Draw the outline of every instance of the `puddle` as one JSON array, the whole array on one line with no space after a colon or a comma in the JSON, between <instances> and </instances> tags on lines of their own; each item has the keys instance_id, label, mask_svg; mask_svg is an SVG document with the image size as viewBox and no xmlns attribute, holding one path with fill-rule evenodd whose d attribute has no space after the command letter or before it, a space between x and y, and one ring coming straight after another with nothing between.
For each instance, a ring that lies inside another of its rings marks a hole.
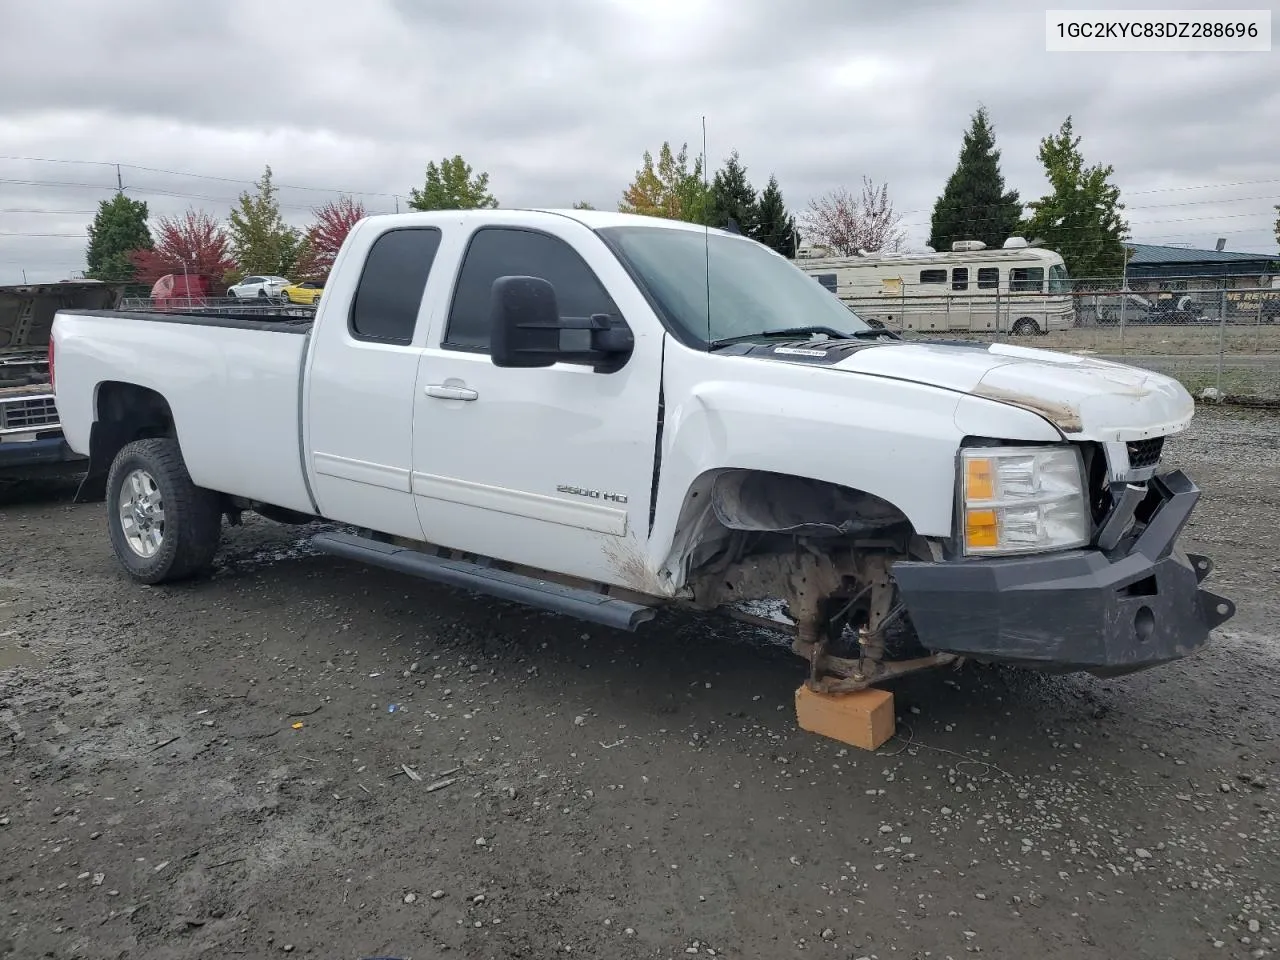
<instances>
[{"instance_id":1,"label":"puddle","mask_svg":"<svg viewBox=\"0 0 1280 960\"><path fill-rule=\"evenodd\" d=\"M0 631L0 670L21 666L33 665L37 660L33 651L28 647L23 647L19 645L21 641L16 631Z\"/></svg>"}]
</instances>

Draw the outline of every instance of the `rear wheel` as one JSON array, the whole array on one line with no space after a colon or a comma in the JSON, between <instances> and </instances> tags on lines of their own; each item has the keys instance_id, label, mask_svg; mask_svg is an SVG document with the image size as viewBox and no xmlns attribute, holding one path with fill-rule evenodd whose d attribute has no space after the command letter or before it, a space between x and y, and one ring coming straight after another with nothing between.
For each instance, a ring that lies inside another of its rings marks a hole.
<instances>
[{"instance_id":1,"label":"rear wheel","mask_svg":"<svg viewBox=\"0 0 1280 960\"><path fill-rule=\"evenodd\" d=\"M1040 330L1039 326L1034 319L1028 317L1024 317L1017 320L1012 328L1012 334L1016 336L1029 336L1039 334Z\"/></svg>"},{"instance_id":2,"label":"rear wheel","mask_svg":"<svg viewBox=\"0 0 1280 960\"><path fill-rule=\"evenodd\" d=\"M143 583L154 584L187 579L208 569L216 553L221 535L221 503L219 494L194 485L187 471L176 439L158 438L136 441L125 446L114 460L107 481L108 526L110 540L116 557L132 578Z\"/></svg>"}]
</instances>

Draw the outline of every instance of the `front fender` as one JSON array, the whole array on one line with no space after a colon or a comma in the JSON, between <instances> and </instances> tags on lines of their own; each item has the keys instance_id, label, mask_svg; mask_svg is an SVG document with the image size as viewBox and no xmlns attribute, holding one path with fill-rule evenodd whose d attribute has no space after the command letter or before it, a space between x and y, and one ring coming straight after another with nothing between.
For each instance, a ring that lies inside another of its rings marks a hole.
<instances>
[{"instance_id":1,"label":"front fender","mask_svg":"<svg viewBox=\"0 0 1280 960\"><path fill-rule=\"evenodd\" d=\"M669 555L688 502L699 495L699 479L723 469L759 470L824 481L869 493L899 508L920 536L950 537L953 518L955 457L966 435L1003 436L1021 441L1062 439L1059 431L1032 413L942 388L900 380L750 358L728 357L669 349L663 387L666 413L662 434L660 472L650 544L650 564L661 570Z\"/></svg>"}]
</instances>

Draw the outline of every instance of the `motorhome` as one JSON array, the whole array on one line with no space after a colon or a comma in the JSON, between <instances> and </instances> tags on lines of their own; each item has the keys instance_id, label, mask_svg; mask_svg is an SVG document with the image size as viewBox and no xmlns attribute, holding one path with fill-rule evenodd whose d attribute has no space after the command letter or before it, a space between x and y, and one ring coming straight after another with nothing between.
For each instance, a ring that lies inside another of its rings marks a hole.
<instances>
[{"instance_id":1,"label":"motorhome","mask_svg":"<svg viewBox=\"0 0 1280 960\"><path fill-rule=\"evenodd\" d=\"M983 241L956 241L949 252L897 253L865 253L850 257L826 257L821 250L803 251L796 263L864 319L894 331L984 331L1022 335L1041 334L1074 326L1075 312L1067 273L1062 257L1051 250L1031 247L1024 238L1009 238L1000 249L988 249Z\"/></svg>"}]
</instances>

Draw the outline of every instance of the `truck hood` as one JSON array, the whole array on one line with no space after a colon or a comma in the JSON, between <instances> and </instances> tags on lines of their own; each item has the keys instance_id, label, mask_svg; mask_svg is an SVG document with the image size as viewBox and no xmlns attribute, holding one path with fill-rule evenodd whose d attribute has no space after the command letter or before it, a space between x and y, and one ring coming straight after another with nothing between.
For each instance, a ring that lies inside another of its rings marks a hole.
<instances>
[{"instance_id":1,"label":"truck hood","mask_svg":"<svg viewBox=\"0 0 1280 960\"><path fill-rule=\"evenodd\" d=\"M92 281L65 281L60 283L0 286L0 354L21 351L43 351L49 343L54 315L60 309L109 310L117 308L123 296L125 285Z\"/></svg>"},{"instance_id":2,"label":"truck hood","mask_svg":"<svg viewBox=\"0 0 1280 960\"><path fill-rule=\"evenodd\" d=\"M827 368L927 384L1023 408L1041 416L1071 439L1123 442L1171 434L1186 428L1194 415L1195 401L1178 381L1150 371L1103 360L1000 343L884 342L850 352Z\"/></svg>"}]
</instances>

